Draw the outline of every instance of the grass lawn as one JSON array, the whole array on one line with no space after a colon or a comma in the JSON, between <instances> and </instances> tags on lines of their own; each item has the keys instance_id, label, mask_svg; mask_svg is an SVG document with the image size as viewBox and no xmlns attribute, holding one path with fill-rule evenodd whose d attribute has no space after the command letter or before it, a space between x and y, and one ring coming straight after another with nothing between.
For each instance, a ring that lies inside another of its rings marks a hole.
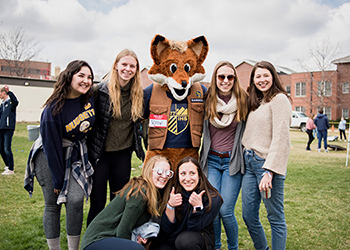
<instances>
[{"instance_id":1,"label":"grass lawn","mask_svg":"<svg viewBox=\"0 0 350 250\"><path fill-rule=\"evenodd\" d=\"M346 151L336 151L330 150L331 153L317 152L317 139L313 143L311 152L305 150L308 135L297 130L291 130L292 147L288 165L288 172L285 184L285 210L288 229L287 249L348 249L350 245L350 166L345 167L346 157ZM32 199L23 187L23 182L27 159L32 142L28 141L27 124L19 123L16 129L12 145L15 162L15 176L0 176L0 249L36 249L47 249L42 223L42 216L44 203L40 187L36 180ZM239 197L235 211L239 226L239 249L254 249L253 244L242 219L241 202ZM65 230L65 210L63 205L61 220L61 249L67 249ZM271 240L269 225L266 218L266 213L262 203L261 212L261 220L266 232L269 244ZM134 155L132 175L139 175L141 171L141 163ZM84 217L83 234L86 227L86 218L90 204L86 204L84 208ZM330 144L340 145L346 148L348 142L330 142ZM223 249L227 249L227 242L223 239ZM0 172L5 165L0 161ZM338 133L329 131L329 135L338 135ZM225 234L223 230L222 235L225 240Z\"/></svg>"}]
</instances>

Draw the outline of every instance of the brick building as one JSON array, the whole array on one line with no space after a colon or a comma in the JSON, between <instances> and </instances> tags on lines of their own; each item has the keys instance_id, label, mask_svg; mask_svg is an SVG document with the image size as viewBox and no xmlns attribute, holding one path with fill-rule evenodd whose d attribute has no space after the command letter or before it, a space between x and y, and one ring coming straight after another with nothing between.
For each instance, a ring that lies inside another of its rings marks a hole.
<instances>
[{"instance_id":1,"label":"brick building","mask_svg":"<svg viewBox=\"0 0 350 250\"><path fill-rule=\"evenodd\" d=\"M51 63L49 62L27 61L10 61L2 59L0 59L0 75L5 76L15 76L31 78L40 79L51 79Z\"/></svg>"},{"instance_id":2,"label":"brick building","mask_svg":"<svg viewBox=\"0 0 350 250\"><path fill-rule=\"evenodd\" d=\"M303 72L299 73L287 68L274 65L287 91L293 99L292 110L304 112L308 116L310 113L317 114L319 108L323 108L326 115L332 120L337 120L342 116L347 119L349 118L350 98L349 90L350 74L350 56L349 56L332 61L337 65L337 70L331 71L325 71ZM248 60L241 63L236 67L238 76L244 89L249 85L250 72L256 62Z\"/></svg>"}]
</instances>

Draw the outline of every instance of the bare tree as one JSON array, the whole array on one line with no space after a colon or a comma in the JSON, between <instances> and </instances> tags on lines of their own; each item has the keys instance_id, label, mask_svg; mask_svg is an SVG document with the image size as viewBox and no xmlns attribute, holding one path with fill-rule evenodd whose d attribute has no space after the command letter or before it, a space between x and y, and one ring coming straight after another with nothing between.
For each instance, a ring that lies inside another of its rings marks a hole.
<instances>
[{"instance_id":1,"label":"bare tree","mask_svg":"<svg viewBox=\"0 0 350 250\"><path fill-rule=\"evenodd\" d=\"M309 87L310 89L310 97L305 101L309 101L310 107L310 113L312 112L312 108L317 108L317 109L325 107L326 102L334 102L329 96L332 88L332 84L331 79L336 72L334 69L335 66L332 62L339 56L340 52L340 48L339 44L333 46L327 37L318 43L316 43L314 47L309 47L309 57L313 62L318 70L314 71L310 69L312 68L301 59L298 60L302 68L308 73L305 77L305 81L310 83ZM321 74L321 76L314 77L317 74Z\"/></svg>"},{"instance_id":2,"label":"bare tree","mask_svg":"<svg viewBox=\"0 0 350 250\"><path fill-rule=\"evenodd\" d=\"M25 31L22 26L18 28L4 32L0 32L0 58L6 62L8 68L7 69L10 73L10 75L17 76L26 77L28 74L28 70L30 65L30 61L36 57L40 52L42 50L42 46L36 41L34 37L27 36Z\"/></svg>"}]
</instances>

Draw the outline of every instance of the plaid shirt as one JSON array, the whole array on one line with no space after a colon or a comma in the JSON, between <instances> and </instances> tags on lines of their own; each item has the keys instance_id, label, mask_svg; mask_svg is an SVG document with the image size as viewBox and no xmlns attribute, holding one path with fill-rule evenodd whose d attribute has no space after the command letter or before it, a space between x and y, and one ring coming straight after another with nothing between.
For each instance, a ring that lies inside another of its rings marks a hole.
<instances>
[{"instance_id":1,"label":"plaid shirt","mask_svg":"<svg viewBox=\"0 0 350 250\"><path fill-rule=\"evenodd\" d=\"M92 187L92 175L94 172L93 168L88 159L86 143L85 139L76 142L72 142L66 139L63 139L63 147L67 148L65 159L66 167L64 180L62 189L58 197L57 202L58 205L67 202L68 186L69 179L71 176L70 172L83 190L87 202L91 193ZM29 193L32 197L33 187L33 183L35 171L34 159L38 151L42 149L42 141L40 136L33 144L29 155L25 177L24 187ZM81 155L81 160L72 163L71 158L72 152L74 147L77 147Z\"/></svg>"}]
</instances>

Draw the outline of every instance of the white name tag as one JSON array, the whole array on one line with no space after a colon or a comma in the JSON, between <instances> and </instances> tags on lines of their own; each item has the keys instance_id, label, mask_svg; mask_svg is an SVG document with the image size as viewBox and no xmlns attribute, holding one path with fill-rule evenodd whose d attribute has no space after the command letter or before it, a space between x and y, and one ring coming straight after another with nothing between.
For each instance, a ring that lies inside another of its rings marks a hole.
<instances>
[{"instance_id":1,"label":"white name tag","mask_svg":"<svg viewBox=\"0 0 350 250\"><path fill-rule=\"evenodd\" d=\"M167 115L160 115L150 114L149 121L149 127L160 128L167 128Z\"/></svg>"}]
</instances>

